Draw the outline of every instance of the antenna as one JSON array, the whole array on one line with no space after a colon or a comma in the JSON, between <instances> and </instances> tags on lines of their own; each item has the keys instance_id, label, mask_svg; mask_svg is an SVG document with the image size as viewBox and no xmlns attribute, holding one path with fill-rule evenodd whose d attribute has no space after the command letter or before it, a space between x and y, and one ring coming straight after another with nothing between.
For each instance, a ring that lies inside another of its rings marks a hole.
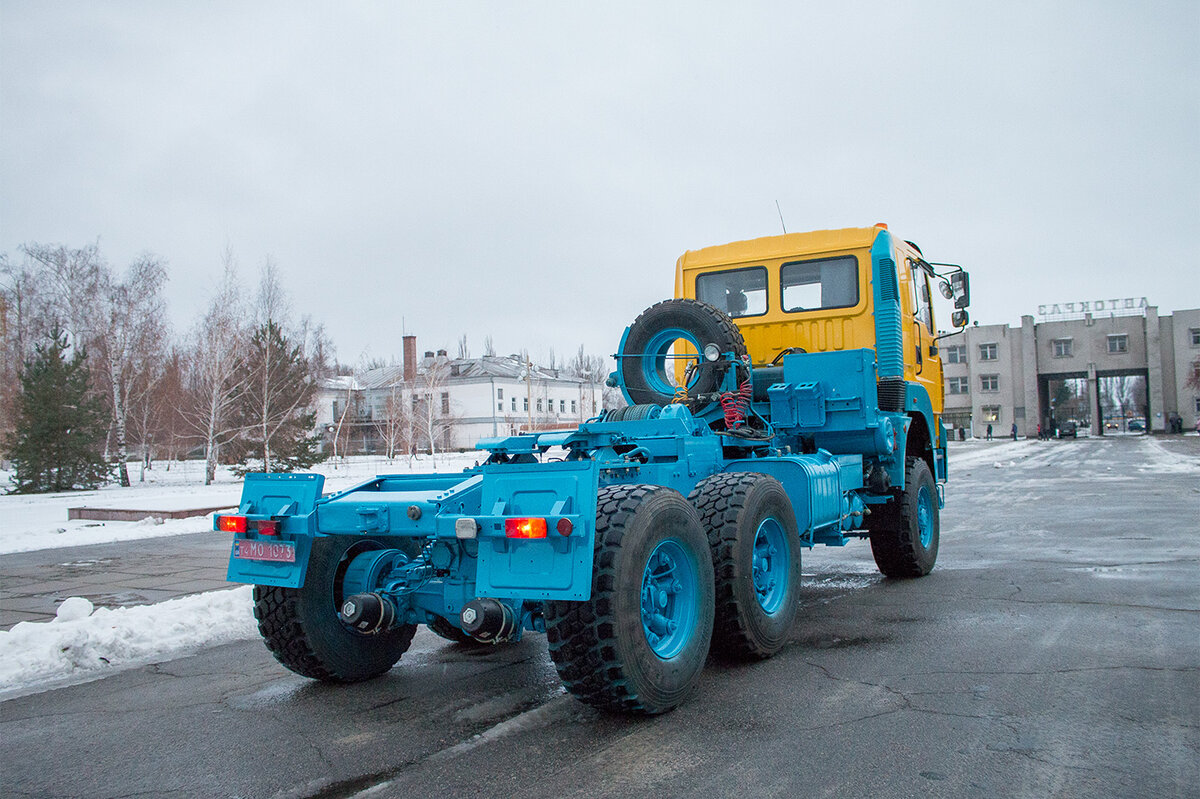
<instances>
[{"instance_id":1,"label":"antenna","mask_svg":"<svg viewBox=\"0 0 1200 799\"><path fill-rule=\"evenodd\" d=\"M782 214L778 200L776 198L775 202L783 230L783 233L786 234L787 232L785 223Z\"/></svg>"}]
</instances>

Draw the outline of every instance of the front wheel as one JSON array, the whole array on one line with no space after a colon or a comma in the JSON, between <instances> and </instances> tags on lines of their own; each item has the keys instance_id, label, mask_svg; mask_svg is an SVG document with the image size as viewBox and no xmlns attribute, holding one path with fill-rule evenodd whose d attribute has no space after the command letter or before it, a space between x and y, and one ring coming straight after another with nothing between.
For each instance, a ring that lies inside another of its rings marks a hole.
<instances>
[{"instance_id":1,"label":"front wheel","mask_svg":"<svg viewBox=\"0 0 1200 799\"><path fill-rule=\"evenodd\" d=\"M869 525L872 551L879 570L888 578L911 578L924 576L932 570L937 558L940 533L940 525L936 485L927 463L922 458L910 457L907 461L904 492L874 512L878 518Z\"/></svg>"},{"instance_id":2,"label":"front wheel","mask_svg":"<svg viewBox=\"0 0 1200 799\"><path fill-rule=\"evenodd\" d=\"M298 589L256 585L254 589L254 614L266 645L278 661L295 673L318 680L334 682L354 682L373 678L389 671L409 647L416 629L415 625L400 625L378 635L364 636L342 624L336 615L343 600L343 578L350 561L360 552L381 548L378 543L337 537L317 537L313 543L304 585Z\"/></svg>"},{"instance_id":3,"label":"front wheel","mask_svg":"<svg viewBox=\"0 0 1200 799\"><path fill-rule=\"evenodd\" d=\"M547 636L550 653L565 687L579 699L603 710L648 715L662 713L679 705L695 688L707 656L713 627L714 585L709 546L694 508L676 491L649 485L627 485L602 488L598 495L592 590L589 601L546 603Z\"/></svg>"}]
</instances>

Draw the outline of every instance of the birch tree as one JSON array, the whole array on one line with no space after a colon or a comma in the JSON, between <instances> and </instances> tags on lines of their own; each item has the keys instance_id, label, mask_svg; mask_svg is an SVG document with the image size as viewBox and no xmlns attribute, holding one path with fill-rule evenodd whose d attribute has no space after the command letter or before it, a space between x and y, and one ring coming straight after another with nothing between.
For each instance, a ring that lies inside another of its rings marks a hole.
<instances>
[{"instance_id":1,"label":"birch tree","mask_svg":"<svg viewBox=\"0 0 1200 799\"><path fill-rule=\"evenodd\" d=\"M222 449L231 443L241 430L234 410L236 398L249 377L241 368L249 336L244 321L245 309L232 252L227 249L222 257L224 270L222 279L201 321L193 333L187 364L187 383L189 399L184 414L184 422L203 444L205 455L205 486L213 482Z\"/></svg>"}]
</instances>

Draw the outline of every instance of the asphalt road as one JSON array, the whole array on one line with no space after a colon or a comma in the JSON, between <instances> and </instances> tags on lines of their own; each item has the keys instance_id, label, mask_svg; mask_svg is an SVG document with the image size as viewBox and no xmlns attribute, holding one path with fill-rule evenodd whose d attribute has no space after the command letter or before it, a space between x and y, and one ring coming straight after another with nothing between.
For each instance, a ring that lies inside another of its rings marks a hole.
<instances>
[{"instance_id":1,"label":"asphalt road","mask_svg":"<svg viewBox=\"0 0 1200 799\"><path fill-rule=\"evenodd\" d=\"M877 575L866 543L805 553L804 616L789 647L768 662L737 666L709 663L696 696L675 712L649 720L605 716L562 694L542 638L481 650L452 646L423 631L399 665L382 679L343 688L315 684L284 671L258 642L247 642L0 704L0 793L6 796L325 797L363 796L580 797L838 796L905 797L1194 797L1200 795L1200 476L1200 437L1159 442L1143 438L1088 439L976 449L952 467L938 568L925 579L894 583Z\"/></svg>"}]
</instances>

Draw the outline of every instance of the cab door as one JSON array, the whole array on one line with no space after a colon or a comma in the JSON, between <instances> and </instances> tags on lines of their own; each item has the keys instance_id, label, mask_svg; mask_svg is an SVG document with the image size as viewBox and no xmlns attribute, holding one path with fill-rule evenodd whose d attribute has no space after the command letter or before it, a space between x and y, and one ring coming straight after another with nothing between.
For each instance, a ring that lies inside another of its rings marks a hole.
<instances>
[{"instance_id":1,"label":"cab door","mask_svg":"<svg viewBox=\"0 0 1200 799\"><path fill-rule=\"evenodd\" d=\"M905 341L906 351L911 354L906 360L906 377L923 385L927 390L934 412L940 415L943 409L943 374L940 354L934 340L936 336L936 325L933 314L930 276L922 260L909 256L904 258L909 287L906 298L908 302Z\"/></svg>"}]
</instances>

